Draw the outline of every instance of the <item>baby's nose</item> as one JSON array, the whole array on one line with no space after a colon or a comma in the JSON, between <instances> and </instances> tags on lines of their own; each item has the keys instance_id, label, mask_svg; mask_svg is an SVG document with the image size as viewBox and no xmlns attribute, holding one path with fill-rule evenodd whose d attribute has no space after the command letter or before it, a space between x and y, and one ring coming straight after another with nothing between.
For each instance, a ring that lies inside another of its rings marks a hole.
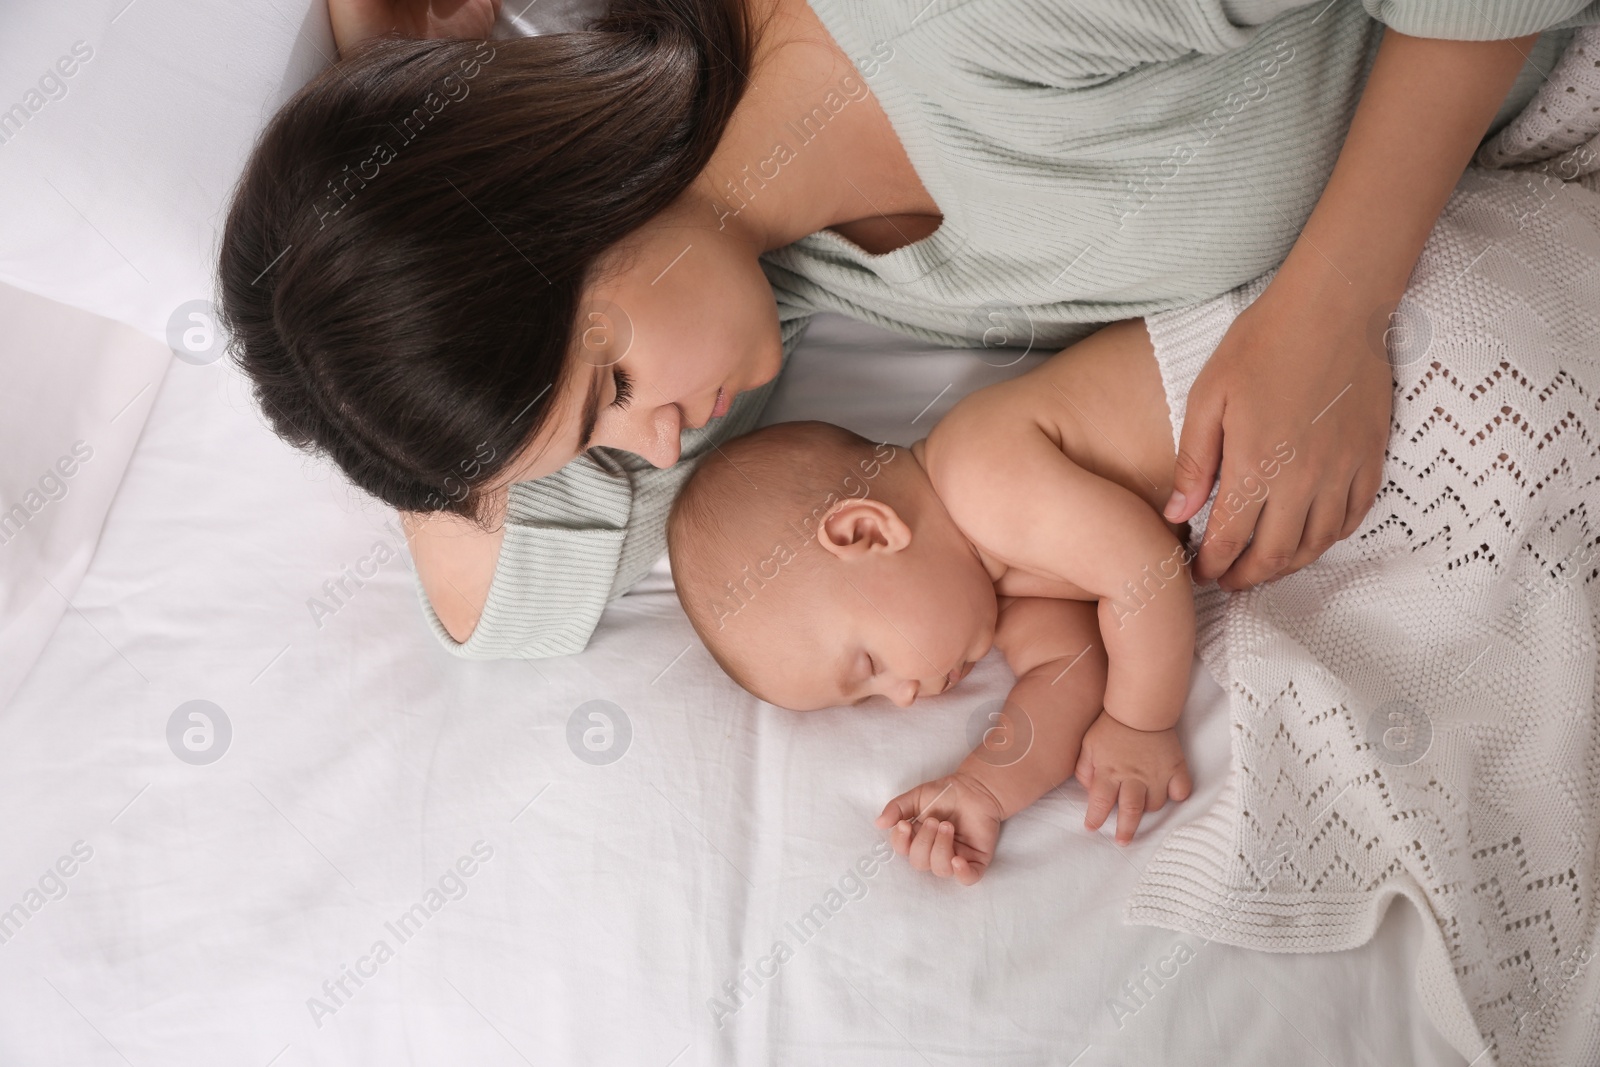
<instances>
[{"instance_id":1,"label":"baby's nose","mask_svg":"<svg viewBox=\"0 0 1600 1067\"><path fill-rule=\"evenodd\" d=\"M908 680L894 684L889 694L892 702L902 708L909 707L918 696L920 687L918 682L914 680Z\"/></svg>"}]
</instances>

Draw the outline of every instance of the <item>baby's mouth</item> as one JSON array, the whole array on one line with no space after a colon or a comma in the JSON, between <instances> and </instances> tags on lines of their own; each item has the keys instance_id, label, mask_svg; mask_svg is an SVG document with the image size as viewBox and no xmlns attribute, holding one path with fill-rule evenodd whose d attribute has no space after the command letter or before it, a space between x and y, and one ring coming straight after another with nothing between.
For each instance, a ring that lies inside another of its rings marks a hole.
<instances>
[{"instance_id":1,"label":"baby's mouth","mask_svg":"<svg viewBox=\"0 0 1600 1067\"><path fill-rule=\"evenodd\" d=\"M947 676L947 683L941 692L947 692L967 676L973 666L972 662L964 662L951 670Z\"/></svg>"}]
</instances>

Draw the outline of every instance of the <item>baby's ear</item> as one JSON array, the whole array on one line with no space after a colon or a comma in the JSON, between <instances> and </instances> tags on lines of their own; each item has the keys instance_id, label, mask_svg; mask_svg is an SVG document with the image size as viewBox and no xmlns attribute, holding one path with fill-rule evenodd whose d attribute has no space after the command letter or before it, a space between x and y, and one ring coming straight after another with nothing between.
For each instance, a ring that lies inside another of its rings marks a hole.
<instances>
[{"instance_id":1,"label":"baby's ear","mask_svg":"<svg viewBox=\"0 0 1600 1067\"><path fill-rule=\"evenodd\" d=\"M911 541L911 530L891 506L879 500L865 497L842 499L829 510L818 527L817 541L826 551L841 559L852 559L872 553L896 553L908 547Z\"/></svg>"}]
</instances>

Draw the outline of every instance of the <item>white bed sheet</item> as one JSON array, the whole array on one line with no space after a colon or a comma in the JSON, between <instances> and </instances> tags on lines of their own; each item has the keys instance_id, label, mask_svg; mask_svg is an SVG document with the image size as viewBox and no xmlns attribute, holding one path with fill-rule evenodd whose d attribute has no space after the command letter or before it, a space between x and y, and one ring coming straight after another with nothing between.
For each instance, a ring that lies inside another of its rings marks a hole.
<instances>
[{"instance_id":1,"label":"white bed sheet","mask_svg":"<svg viewBox=\"0 0 1600 1067\"><path fill-rule=\"evenodd\" d=\"M420 618L403 554L328 613L307 606L348 566L399 540L384 511L271 437L225 363L170 371L70 613L0 720L0 1064L25 1065L637 1064L658 1067L710 1064L1461 1064L1420 1010L1411 979L1421 930L1408 908L1393 909L1374 941L1355 952L1317 956L1264 956L1118 921L1118 907L1163 833L1202 812L1222 787L1229 745L1224 694L1197 668L1183 730L1198 788L1190 801L1149 818L1132 848L1082 830L1083 792L1072 783L1008 822L993 871L974 889L936 881L895 859L873 871L860 898L828 897L881 838L870 821L889 797L960 760L970 713L1008 688L1007 669L991 655L956 692L903 711L885 706L797 715L761 705L729 683L694 639L663 569L609 611L588 651L562 660L464 663L437 648ZM828 417L874 436L908 442L967 390L1002 374L976 352L935 352L859 323L820 317L773 405L773 417ZM198 698L216 703L232 725L226 754L206 766L177 759L166 734L176 708ZM592 699L624 708L633 736L620 760L591 766L568 746L568 719ZM479 842L493 853L429 912L425 893ZM771 971L731 1015L710 1004L746 968ZM335 1000L323 988L357 966L372 973ZM804 940L788 926L817 904L827 919ZM417 901L425 909L403 942L389 925Z\"/></svg>"}]
</instances>

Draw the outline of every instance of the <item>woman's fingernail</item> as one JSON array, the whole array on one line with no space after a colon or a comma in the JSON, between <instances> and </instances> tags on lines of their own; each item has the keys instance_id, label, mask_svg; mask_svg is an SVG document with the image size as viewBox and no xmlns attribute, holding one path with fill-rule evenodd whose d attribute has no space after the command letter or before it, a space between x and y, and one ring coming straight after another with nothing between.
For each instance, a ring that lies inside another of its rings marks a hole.
<instances>
[{"instance_id":1,"label":"woman's fingernail","mask_svg":"<svg viewBox=\"0 0 1600 1067\"><path fill-rule=\"evenodd\" d=\"M1186 500L1185 494L1174 489L1164 509L1164 513L1167 518L1174 521L1176 515L1181 514Z\"/></svg>"}]
</instances>

